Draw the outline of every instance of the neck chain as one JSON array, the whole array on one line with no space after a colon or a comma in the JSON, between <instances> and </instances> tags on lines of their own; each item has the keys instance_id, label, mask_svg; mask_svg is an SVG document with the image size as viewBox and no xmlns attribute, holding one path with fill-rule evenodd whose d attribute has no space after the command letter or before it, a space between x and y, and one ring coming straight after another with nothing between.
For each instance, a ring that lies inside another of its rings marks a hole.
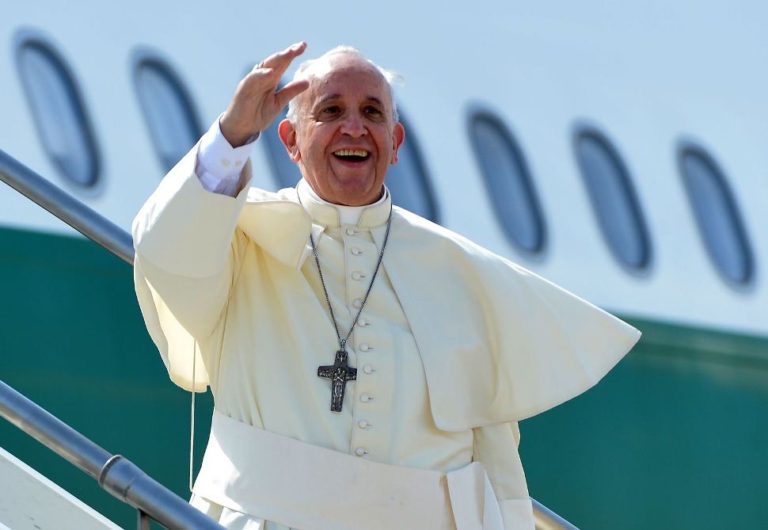
<instances>
[{"instance_id":1,"label":"neck chain","mask_svg":"<svg viewBox=\"0 0 768 530\"><path fill-rule=\"evenodd\" d=\"M320 264L316 245L311 232L309 236L312 250L326 301L339 344L339 349L336 353L334 365L318 366L318 376L330 379L332 386L331 405L329 409L333 412L341 412L346 382L352 380L356 380L357 369L348 366L348 353L346 349L346 345L365 306L380 268L390 232L392 216L392 208L390 204L390 210L383 242L375 269L362 302L347 334L342 338L330 300Z\"/></svg>"}]
</instances>

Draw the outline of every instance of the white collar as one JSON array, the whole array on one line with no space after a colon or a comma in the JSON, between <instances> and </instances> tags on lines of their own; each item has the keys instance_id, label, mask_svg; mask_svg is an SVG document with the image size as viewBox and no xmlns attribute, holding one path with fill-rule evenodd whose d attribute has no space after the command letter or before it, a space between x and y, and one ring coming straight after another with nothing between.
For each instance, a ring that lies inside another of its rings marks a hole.
<instances>
[{"instance_id":1,"label":"white collar","mask_svg":"<svg viewBox=\"0 0 768 530\"><path fill-rule=\"evenodd\" d=\"M298 196L305 208L314 220L326 225L333 224L328 215L330 209L335 210L333 217L336 217L336 223L340 225L359 225L364 212L367 212L364 225L377 225L385 221L389 214L391 200L389 191L384 185L384 192L379 200L372 204L360 206L348 206L331 203L321 198L303 178L297 185ZM367 215L380 213L384 215Z\"/></svg>"}]
</instances>

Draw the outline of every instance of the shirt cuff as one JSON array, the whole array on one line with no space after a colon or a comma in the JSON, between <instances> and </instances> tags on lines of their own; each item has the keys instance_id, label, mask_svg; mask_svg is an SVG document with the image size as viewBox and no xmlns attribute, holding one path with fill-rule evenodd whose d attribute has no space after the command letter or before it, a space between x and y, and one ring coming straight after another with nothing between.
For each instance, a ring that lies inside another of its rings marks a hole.
<instances>
[{"instance_id":1,"label":"shirt cuff","mask_svg":"<svg viewBox=\"0 0 768 530\"><path fill-rule=\"evenodd\" d=\"M226 195L235 196L239 190L241 172L250 154L253 142L258 138L258 134L249 139L248 143L236 148L232 147L221 132L218 118L201 139L197 156L197 175L203 187L207 191Z\"/></svg>"}]
</instances>

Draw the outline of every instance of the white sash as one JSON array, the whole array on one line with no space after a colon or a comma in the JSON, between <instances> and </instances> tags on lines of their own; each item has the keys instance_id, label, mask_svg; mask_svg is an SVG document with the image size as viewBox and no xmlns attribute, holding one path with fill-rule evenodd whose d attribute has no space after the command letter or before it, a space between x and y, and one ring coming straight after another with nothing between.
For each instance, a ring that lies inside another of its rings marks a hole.
<instances>
[{"instance_id":1,"label":"white sash","mask_svg":"<svg viewBox=\"0 0 768 530\"><path fill-rule=\"evenodd\" d=\"M458 470L448 473L383 464L305 443L244 424L214 411L210 438L201 469L194 487L195 494L225 507L301 530L386 530L405 528L440 530L504 530L500 508L484 468L478 463L472 463Z\"/></svg>"}]
</instances>

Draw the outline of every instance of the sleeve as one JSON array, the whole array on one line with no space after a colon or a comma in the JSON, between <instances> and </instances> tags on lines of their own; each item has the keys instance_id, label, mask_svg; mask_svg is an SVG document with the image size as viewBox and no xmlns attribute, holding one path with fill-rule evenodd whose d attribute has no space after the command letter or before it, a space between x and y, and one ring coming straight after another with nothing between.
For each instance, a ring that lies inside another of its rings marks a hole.
<instances>
[{"instance_id":1,"label":"sleeve","mask_svg":"<svg viewBox=\"0 0 768 530\"><path fill-rule=\"evenodd\" d=\"M196 175L197 146L172 169L142 208L133 223L133 235L136 254L134 266L134 276L137 296L149 333L157 346L172 380L187 390L203 391L208 383L208 374L196 344L211 334L218 323L229 294L233 275L246 240L245 236L236 230L239 215L245 203L251 168L247 162L239 179L245 184L236 197L207 192L202 186Z\"/></svg>"},{"instance_id":2,"label":"sleeve","mask_svg":"<svg viewBox=\"0 0 768 530\"><path fill-rule=\"evenodd\" d=\"M534 529L532 506L526 484L524 472L518 450L520 435L518 423L512 422L490 425L473 429L474 445L473 460L483 464L500 505L504 526L507 530Z\"/></svg>"},{"instance_id":3,"label":"sleeve","mask_svg":"<svg viewBox=\"0 0 768 530\"><path fill-rule=\"evenodd\" d=\"M248 160L254 141L258 138L258 134L249 139L248 143L236 148L232 147L221 132L218 118L200 140L200 146L197 157L197 174L201 184L207 191L235 197L244 186L242 179L242 170Z\"/></svg>"}]
</instances>

